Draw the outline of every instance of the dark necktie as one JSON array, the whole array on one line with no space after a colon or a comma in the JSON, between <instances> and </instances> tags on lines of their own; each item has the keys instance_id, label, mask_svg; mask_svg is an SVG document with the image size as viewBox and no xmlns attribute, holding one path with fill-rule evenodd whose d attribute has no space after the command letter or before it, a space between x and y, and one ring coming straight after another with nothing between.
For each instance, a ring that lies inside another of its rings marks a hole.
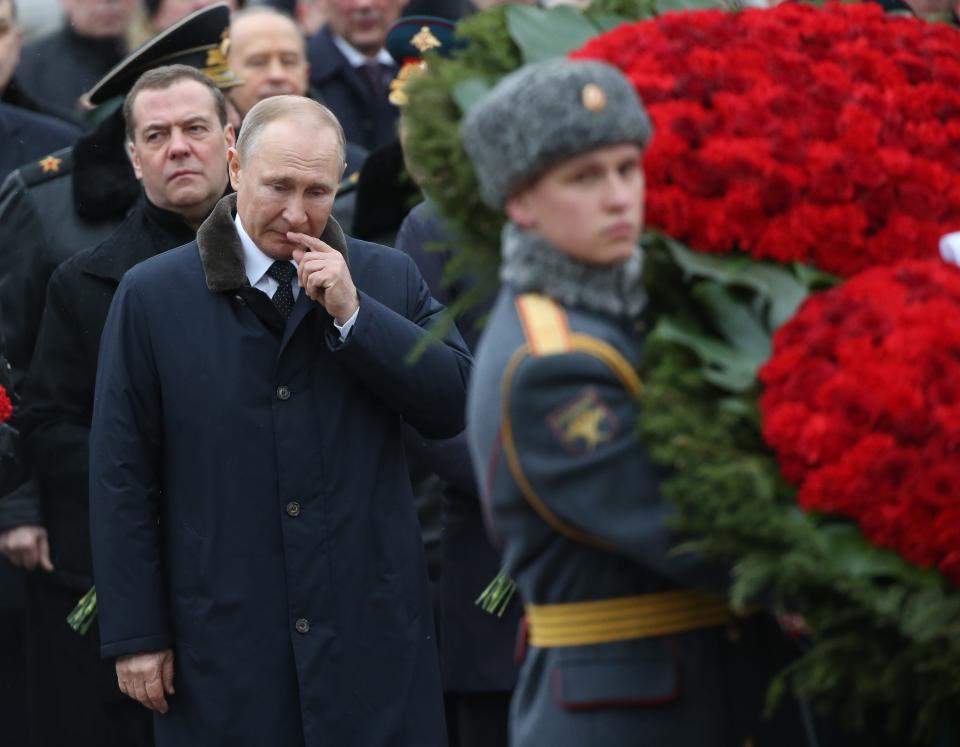
<instances>
[{"instance_id":1,"label":"dark necktie","mask_svg":"<svg viewBox=\"0 0 960 747\"><path fill-rule=\"evenodd\" d=\"M292 288L292 281L297 269L288 261L275 261L267 271L268 275L278 282L278 287L272 298L273 302L278 310L285 319L289 317L294 305L294 298Z\"/></svg>"},{"instance_id":2,"label":"dark necktie","mask_svg":"<svg viewBox=\"0 0 960 747\"><path fill-rule=\"evenodd\" d=\"M383 77L383 72L379 63L375 61L369 61L359 67L359 68L365 79L372 94L373 100L378 100L383 97L384 90Z\"/></svg>"}]
</instances>

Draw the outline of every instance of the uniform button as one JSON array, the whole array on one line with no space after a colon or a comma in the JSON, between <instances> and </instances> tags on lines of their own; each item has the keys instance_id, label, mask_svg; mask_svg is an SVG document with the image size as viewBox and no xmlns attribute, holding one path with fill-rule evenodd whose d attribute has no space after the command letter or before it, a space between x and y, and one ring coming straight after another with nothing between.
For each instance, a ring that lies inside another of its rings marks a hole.
<instances>
[{"instance_id":1,"label":"uniform button","mask_svg":"<svg viewBox=\"0 0 960 747\"><path fill-rule=\"evenodd\" d=\"M279 400L285 401L289 399L291 394L290 390L286 385L277 386L276 395Z\"/></svg>"},{"instance_id":2,"label":"uniform button","mask_svg":"<svg viewBox=\"0 0 960 747\"><path fill-rule=\"evenodd\" d=\"M304 634L308 632L310 627L308 620L304 618L299 618L295 624L295 628L298 633Z\"/></svg>"},{"instance_id":3,"label":"uniform button","mask_svg":"<svg viewBox=\"0 0 960 747\"><path fill-rule=\"evenodd\" d=\"M301 509L300 504L295 501L291 501L286 504L286 510L287 514L291 517L295 517L299 516Z\"/></svg>"}]
</instances>

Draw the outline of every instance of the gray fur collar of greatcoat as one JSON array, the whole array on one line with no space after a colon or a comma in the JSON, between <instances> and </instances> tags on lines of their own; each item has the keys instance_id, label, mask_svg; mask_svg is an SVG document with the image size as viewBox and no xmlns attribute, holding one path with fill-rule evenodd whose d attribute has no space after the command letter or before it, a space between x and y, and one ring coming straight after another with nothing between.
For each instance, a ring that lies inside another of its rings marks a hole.
<instances>
[{"instance_id":1,"label":"gray fur collar of greatcoat","mask_svg":"<svg viewBox=\"0 0 960 747\"><path fill-rule=\"evenodd\" d=\"M625 263L614 266L592 266L573 259L537 234L525 231L512 222L506 222L502 235L502 262L499 279L521 292L541 292L564 304L619 317L633 318L638 316L646 306L647 296L642 283L643 255L639 246Z\"/></svg>"},{"instance_id":2,"label":"gray fur collar of greatcoat","mask_svg":"<svg viewBox=\"0 0 960 747\"><path fill-rule=\"evenodd\" d=\"M215 292L235 290L249 284L245 269L243 248L234 221L236 210L236 194L230 194L220 199L197 233L197 242L208 289ZM340 252L348 261L348 253L345 234L332 215L319 239Z\"/></svg>"}]
</instances>

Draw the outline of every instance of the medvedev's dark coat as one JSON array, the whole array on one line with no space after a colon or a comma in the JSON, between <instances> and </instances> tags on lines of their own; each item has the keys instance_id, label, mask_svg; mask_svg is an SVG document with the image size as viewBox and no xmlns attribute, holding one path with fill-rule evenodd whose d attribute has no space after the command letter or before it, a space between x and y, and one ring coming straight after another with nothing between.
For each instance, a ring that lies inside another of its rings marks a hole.
<instances>
[{"instance_id":1,"label":"medvedev's dark coat","mask_svg":"<svg viewBox=\"0 0 960 747\"><path fill-rule=\"evenodd\" d=\"M441 313L411 260L393 249L346 239L332 220L321 238L346 255L360 295L360 314L347 340L341 341L329 315L302 292L285 323L266 295L247 285L240 244L232 220L233 198L225 198L200 230L197 241L140 264L126 275L115 297L102 338L91 442L91 527L104 657L174 648L176 688L168 714L154 720L159 745L441 745L445 743L439 671L427 596L423 555L400 436L403 420L430 437L449 437L461 430L470 357L455 330L411 364L407 355Z\"/></svg>"},{"instance_id":2,"label":"medvedev's dark coat","mask_svg":"<svg viewBox=\"0 0 960 747\"><path fill-rule=\"evenodd\" d=\"M308 57L310 64L311 86L319 93L321 101L334 112L342 126L347 140L372 151L393 141L397 137L396 125L399 109L387 100L389 84L399 70L396 66L382 69L382 81L383 95L375 99L368 83L361 73L354 69L334 43L332 31L325 25L308 41Z\"/></svg>"}]
</instances>

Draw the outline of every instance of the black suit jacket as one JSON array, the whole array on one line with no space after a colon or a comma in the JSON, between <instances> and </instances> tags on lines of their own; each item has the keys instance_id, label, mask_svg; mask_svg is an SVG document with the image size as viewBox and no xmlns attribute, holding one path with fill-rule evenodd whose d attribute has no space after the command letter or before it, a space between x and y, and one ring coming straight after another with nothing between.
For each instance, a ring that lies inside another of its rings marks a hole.
<instances>
[{"instance_id":1,"label":"black suit jacket","mask_svg":"<svg viewBox=\"0 0 960 747\"><path fill-rule=\"evenodd\" d=\"M367 81L361 73L354 69L334 43L332 33L326 25L310 39L308 45L308 56L311 68L311 86L317 90L324 104L330 108L338 118L344 130L346 139L369 150L373 150L392 141L396 136L397 107L388 101L389 84L398 71L397 65L382 70L382 96L375 98Z\"/></svg>"}]
</instances>

